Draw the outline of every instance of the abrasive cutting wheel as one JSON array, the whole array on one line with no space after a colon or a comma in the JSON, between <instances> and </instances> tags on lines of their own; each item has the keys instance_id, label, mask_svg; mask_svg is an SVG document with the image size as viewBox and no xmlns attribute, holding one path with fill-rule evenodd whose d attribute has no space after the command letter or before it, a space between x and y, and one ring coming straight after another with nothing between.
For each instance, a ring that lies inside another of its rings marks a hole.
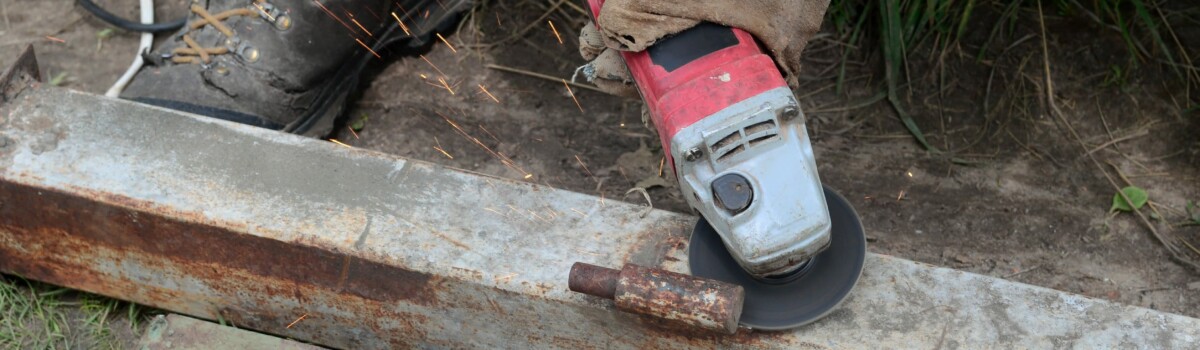
<instances>
[{"instance_id":1,"label":"abrasive cutting wheel","mask_svg":"<svg viewBox=\"0 0 1200 350\"><path fill-rule=\"evenodd\" d=\"M861 275L866 255L866 245L865 234L858 216L847 200L829 188L823 187L832 225L830 246L812 258L800 269L792 273L774 278L755 278L742 269L726 249L725 245L714 229L702 218L693 231L689 247L689 265L693 275L741 285L745 290L745 299L740 324L754 329L769 330L782 330L802 326L818 320L833 311L849 294Z\"/></svg>"}]
</instances>

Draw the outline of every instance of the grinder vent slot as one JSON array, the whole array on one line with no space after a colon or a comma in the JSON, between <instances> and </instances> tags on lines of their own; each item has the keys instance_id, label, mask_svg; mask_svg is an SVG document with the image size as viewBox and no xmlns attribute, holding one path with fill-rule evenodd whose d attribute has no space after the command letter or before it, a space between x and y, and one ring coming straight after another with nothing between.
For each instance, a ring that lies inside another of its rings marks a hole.
<instances>
[{"instance_id":1,"label":"grinder vent slot","mask_svg":"<svg viewBox=\"0 0 1200 350\"><path fill-rule=\"evenodd\" d=\"M745 128L745 134L750 135L766 131L769 131L775 128L774 120L767 120L749 126Z\"/></svg>"},{"instance_id":2,"label":"grinder vent slot","mask_svg":"<svg viewBox=\"0 0 1200 350\"><path fill-rule=\"evenodd\" d=\"M742 138L741 133L737 132L734 132L726 136L712 146L716 150L721 150L733 145L737 144Z\"/></svg>"},{"instance_id":3,"label":"grinder vent slot","mask_svg":"<svg viewBox=\"0 0 1200 350\"><path fill-rule=\"evenodd\" d=\"M777 135L766 135L750 140L749 142L749 146L753 147L762 142L768 141L777 138Z\"/></svg>"},{"instance_id":4,"label":"grinder vent slot","mask_svg":"<svg viewBox=\"0 0 1200 350\"><path fill-rule=\"evenodd\" d=\"M773 140L778 138L778 127L774 119L769 119L744 126L735 127L733 131L728 133L710 146L711 154L715 155L717 160L724 160L767 141Z\"/></svg>"}]
</instances>

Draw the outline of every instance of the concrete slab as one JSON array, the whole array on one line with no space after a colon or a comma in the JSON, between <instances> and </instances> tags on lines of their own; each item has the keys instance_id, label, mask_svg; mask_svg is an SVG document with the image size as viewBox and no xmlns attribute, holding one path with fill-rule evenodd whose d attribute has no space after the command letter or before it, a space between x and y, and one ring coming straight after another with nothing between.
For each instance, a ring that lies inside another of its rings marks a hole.
<instances>
[{"instance_id":1,"label":"concrete slab","mask_svg":"<svg viewBox=\"0 0 1200 350\"><path fill-rule=\"evenodd\" d=\"M224 349L257 350L319 350L325 348L263 334L175 314L155 316L139 343L138 348L144 350L201 350Z\"/></svg>"},{"instance_id":2,"label":"concrete slab","mask_svg":"<svg viewBox=\"0 0 1200 350\"><path fill-rule=\"evenodd\" d=\"M20 92L0 108L0 232L0 271L209 319L222 318L242 327L339 348L450 348L473 347L642 348L1195 348L1200 338L1200 320L1093 299L879 255L870 255L860 286L840 309L818 323L790 332L762 332L744 329L733 335L687 334L657 328L640 319L616 312L608 302L567 291L567 274L575 260L610 267L628 262L686 272L686 241L695 218L526 183L499 179L391 156L88 94L36 86ZM286 327L304 313L308 321Z\"/></svg>"}]
</instances>

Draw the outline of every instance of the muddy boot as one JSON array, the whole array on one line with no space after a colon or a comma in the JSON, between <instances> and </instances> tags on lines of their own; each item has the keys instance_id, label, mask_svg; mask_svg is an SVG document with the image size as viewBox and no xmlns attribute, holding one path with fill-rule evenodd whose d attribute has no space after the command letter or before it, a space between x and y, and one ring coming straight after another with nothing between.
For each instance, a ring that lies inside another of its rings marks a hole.
<instances>
[{"instance_id":1,"label":"muddy boot","mask_svg":"<svg viewBox=\"0 0 1200 350\"><path fill-rule=\"evenodd\" d=\"M359 76L368 62L381 57L384 49L415 48L425 45L435 33L452 31L461 12L471 7L469 0L196 0L192 2L187 24L156 51L146 56L148 66L140 71L122 94L122 98L173 109L286 132L321 137L329 133L337 116L344 110L346 98L357 86Z\"/></svg>"}]
</instances>

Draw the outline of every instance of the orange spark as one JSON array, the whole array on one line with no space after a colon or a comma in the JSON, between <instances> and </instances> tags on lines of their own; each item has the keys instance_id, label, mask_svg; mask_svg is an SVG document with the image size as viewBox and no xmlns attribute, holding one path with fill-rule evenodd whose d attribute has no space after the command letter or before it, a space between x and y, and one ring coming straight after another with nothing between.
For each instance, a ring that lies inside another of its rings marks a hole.
<instances>
[{"instance_id":1,"label":"orange spark","mask_svg":"<svg viewBox=\"0 0 1200 350\"><path fill-rule=\"evenodd\" d=\"M360 40L356 38L355 41L365 48L372 54L376 57L381 59L381 56L374 51L364 43Z\"/></svg>"},{"instance_id":2,"label":"orange spark","mask_svg":"<svg viewBox=\"0 0 1200 350\"><path fill-rule=\"evenodd\" d=\"M482 91L483 92L497 103L501 102L493 95L481 84L477 84L478 86Z\"/></svg>"},{"instance_id":3,"label":"orange spark","mask_svg":"<svg viewBox=\"0 0 1200 350\"><path fill-rule=\"evenodd\" d=\"M586 214L574 208L572 208L570 209L581 216L586 218L587 216Z\"/></svg>"},{"instance_id":4,"label":"orange spark","mask_svg":"<svg viewBox=\"0 0 1200 350\"><path fill-rule=\"evenodd\" d=\"M410 18L411 16L407 11L399 2L393 1L394 4L405 14L404 18Z\"/></svg>"},{"instance_id":5,"label":"orange spark","mask_svg":"<svg viewBox=\"0 0 1200 350\"><path fill-rule=\"evenodd\" d=\"M66 41L62 39L56 37L50 36L45 36L46 39L60 43L65 43Z\"/></svg>"},{"instance_id":6,"label":"orange spark","mask_svg":"<svg viewBox=\"0 0 1200 350\"><path fill-rule=\"evenodd\" d=\"M477 126L496 142L500 142L500 141L497 137L484 127L481 124Z\"/></svg>"},{"instance_id":7,"label":"orange spark","mask_svg":"<svg viewBox=\"0 0 1200 350\"><path fill-rule=\"evenodd\" d=\"M584 112L578 100L573 93L573 92L570 87L566 80L560 78L567 90L570 95L581 112L581 113Z\"/></svg>"},{"instance_id":8,"label":"orange spark","mask_svg":"<svg viewBox=\"0 0 1200 350\"><path fill-rule=\"evenodd\" d=\"M438 79L449 92L453 95L455 95L455 93L453 89L450 86L443 78L439 77Z\"/></svg>"},{"instance_id":9,"label":"orange spark","mask_svg":"<svg viewBox=\"0 0 1200 350\"><path fill-rule=\"evenodd\" d=\"M452 156L446 151L441 147L440 143L436 137L434 137L435 141L437 145L433 147L436 151L437 150L446 156L450 159L454 159L454 157Z\"/></svg>"},{"instance_id":10,"label":"orange spark","mask_svg":"<svg viewBox=\"0 0 1200 350\"><path fill-rule=\"evenodd\" d=\"M499 281L499 280L503 280L506 282L510 280L518 274L514 273L510 273L510 274L503 276L497 277L496 280Z\"/></svg>"},{"instance_id":11,"label":"orange spark","mask_svg":"<svg viewBox=\"0 0 1200 350\"><path fill-rule=\"evenodd\" d=\"M271 16L269 12L261 5L257 3L252 4L259 10L261 14L268 18L271 22L275 22L276 20L275 16Z\"/></svg>"},{"instance_id":12,"label":"orange spark","mask_svg":"<svg viewBox=\"0 0 1200 350\"><path fill-rule=\"evenodd\" d=\"M445 87L444 86L436 82L424 81L425 84L441 89Z\"/></svg>"},{"instance_id":13,"label":"orange spark","mask_svg":"<svg viewBox=\"0 0 1200 350\"><path fill-rule=\"evenodd\" d=\"M527 210L528 213L534 218L542 221L546 221L549 222L548 220L540 216L535 212L534 212L531 210Z\"/></svg>"},{"instance_id":14,"label":"orange spark","mask_svg":"<svg viewBox=\"0 0 1200 350\"><path fill-rule=\"evenodd\" d=\"M328 15L336 20L349 30L350 32L354 32L353 28L352 28L335 14L332 12L320 2L316 0L312 1L319 6L322 10L328 14Z\"/></svg>"},{"instance_id":15,"label":"orange spark","mask_svg":"<svg viewBox=\"0 0 1200 350\"><path fill-rule=\"evenodd\" d=\"M351 17L351 21L355 24L361 29L369 36L373 37L373 34L358 22L356 19L352 18Z\"/></svg>"},{"instance_id":16,"label":"orange spark","mask_svg":"<svg viewBox=\"0 0 1200 350\"><path fill-rule=\"evenodd\" d=\"M594 178L594 177L590 171L578 155L575 155L575 157L585 172L588 176Z\"/></svg>"},{"instance_id":17,"label":"orange spark","mask_svg":"<svg viewBox=\"0 0 1200 350\"><path fill-rule=\"evenodd\" d=\"M412 35L408 28L403 22L395 13L396 12L391 12L391 14L397 21L401 28L407 35L412 36Z\"/></svg>"},{"instance_id":18,"label":"orange spark","mask_svg":"<svg viewBox=\"0 0 1200 350\"><path fill-rule=\"evenodd\" d=\"M337 140L338 139L330 139L328 140L334 143L348 148L352 148L352 146L346 144Z\"/></svg>"},{"instance_id":19,"label":"orange spark","mask_svg":"<svg viewBox=\"0 0 1200 350\"><path fill-rule=\"evenodd\" d=\"M419 76L423 79L428 79L428 77L424 74L419 74Z\"/></svg>"},{"instance_id":20,"label":"orange spark","mask_svg":"<svg viewBox=\"0 0 1200 350\"><path fill-rule=\"evenodd\" d=\"M558 31L556 29L552 21L548 20L547 22L551 28L557 39L560 45L563 44L563 40L560 35Z\"/></svg>"},{"instance_id":21,"label":"orange spark","mask_svg":"<svg viewBox=\"0 0 1200 350\"><path fill-rule=\"evenodd\" d=\"M662 177L665 163L665 155L660 161L660 165L658 173L658 177Z\"/></svg>"},{"instance_id":22,"label":"orange spark","mask_svg":"<svg viewBox=\"0 0 1200 350\"><path fill-rule=\"evenodd\" d=\"M470 246L467 245L461 242L443 234L439 232L435 231L429 231L432 233L442 238L450 243L459 247L467 250L471 250Z\"/></svg>"},{"instance_id":23,"label":"orange spark","mask_svg":"<svg viewBox=\"0 0 1200 350\"><path fill-rule=\"evenodd\" d=\"M423 55L419 55L420 59L421 58L438 72L438 73L443 76L447 76L441 70L428 59L424 56Z\"/></svg>"},{"instance_id":24,"label":"orange spark","mask_svg":"<svg viewBox=\"0 0 1200 350\"><path fill-rule=\"evenodd\" d=\"M379 15L373 11L370 7L366 8L366 10L376 19L380 19ZM257 1L259 0L254 0Z\"/></svg>"},{"instance_id":25,"label":"orange spark","mask_svg":"<svg viewBox=\"0 0 1200 350\"><path fill-rule=\"evenodd\" d=\"M905 190L901 190L897 198L897 201L899 201L903 199L906 193L906 191Z\"/></svg>"},{"instance_id":26,"label":"orange spark","mask_svg":"<svg viewBox=\"0 0 1200 350\"><path fill-rule=\"evenodd\" d=\"M359 137L358 135L352 127L348 126L347 127L347 128L352 134L355 138L355 139L359 139Z\"/></svg>"},{"instance_id":27,"label":"orange spark","mask_svg":"<svg viewBox=\"0 0 1200 350\"><path fill-rule=\"evenodd\" d=\"M577 248L573 248L574 251L579 253L588 255L597 256L601 256L601 254L584 251Z\"/></svg>"},{"instance_id":28,"label":"orange spark","mask_svg":"<svg viewBox=\"0 0 1200 350\"><path fill-rule=\"evenodd\" d=\"M439 33L435 33L436 36L452 50L452 52L457 53L457 51L443 36Z\"/></svg>"},{"instance_id":29,"label":"orange spark","mask_svg":"<svg viewBox=\"0 0 1200 350\"><path fill-rule=\"evenodd\" d=\"M502 164L509 168L522 174L526 174L524 178L527 179L532 178L533 175L516 165L516 163L506 156L493 150L482 142L477 138L472 136L463 129L457 123L440 113L435 111L434 113L445 120L456 132L481 148L494 157L501 161Z\"/></svg>"},{"instance_id":30,"label":"orange spark","mask_svg":"<svg viewBox=\"0 0 1200 350\"><path fill-rule=\"evenodd\" d=\"M297 319L285 327L288 329L289 329L296 324L307 317L308 316L307 313L305 313Z\"/></svg>"}]
</instances>

